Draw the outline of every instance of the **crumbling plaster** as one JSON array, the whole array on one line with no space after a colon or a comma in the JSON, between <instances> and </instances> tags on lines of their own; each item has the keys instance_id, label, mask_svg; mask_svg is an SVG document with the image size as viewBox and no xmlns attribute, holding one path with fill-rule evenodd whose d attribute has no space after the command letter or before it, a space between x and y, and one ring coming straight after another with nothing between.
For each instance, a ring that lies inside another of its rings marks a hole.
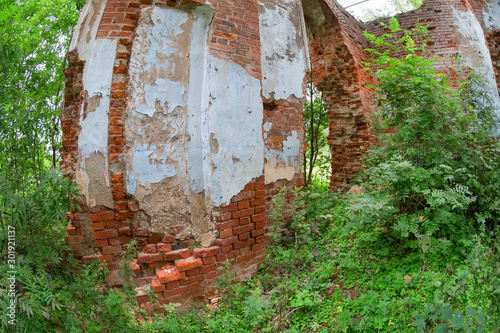
<instances>
[{"instance_id":1,"label":"crumbling plaster","mask_svg":"<svg viewBox=\"0 0 500 333\"><path fill-rule=\"evenodd\" d=\"M184 231L193 235L198 241L209 239L210 225L209 220L214 208L229 204L232 197L237 194L253 179L262 175L264 150L261 127L263 114L260 81L249 75L241 66L210 56L208 49L209 27L213 9L207 5L188 12L170 8L152 7L143 10L134 42L130 65L129 100L126 119L126 135L130 148L124 157L127 173L127 192L141 202L141 208L148 218L146 222L156 233L166 230L173 225L187 223L192 226ZM206 222L200 227L200 219Z\"/></svg>"},{"instance_id":2,"label":"crumbling plaster","mask_svg":"<svg viewBox=\"0 0 500 333\"><path fill-rule=\"evenodd\" d=\"M484 85L482 88L490 97L496 112L500 117L500 100L490 52L487 46L483 29L479 21L472 11L469 10L465 12L460 11L453 8L453 16L458 48L463 64L476 72L484 81ZM488 6L491 15L495 15L495 10L498 10L499 5L494 8L490 3ZM491 16L487 19L485 15L485 24L488 26Z\"/></svg>"},{"instance_id":3,"label":"crumbling plaster","mask_svg":"<svg viewBox=\"0 0 500 333\"><path fill-rule=\"evenodd\" d=\"M484 21L486 28L491 29L500 29L500 2L496 0L491 0L488 2L486 2L486 5L483 11Z\"/></svg>"},{"instance_id":4,"label":"crumbling plaster","mask_svg":"<svg viewBox=\"0 0 500 333\"><path fill-rule=\"evenodd\" d=\"M77 180L89 206L103 205L109 207L113 206L108 173L107 149L108 129L108 116L110 100L111 81L115 54L109 50L116 50L117 44L115 40L101 39L96 39L97 30L107 1L92 1L91 5L85 7L80 17L70 49L77 51L80 59L85 62L85 70L82 79L86 103L82 103L80 115L81 132L79 139L79 147L81 155L80 163L77 173ZM83 109L87 102L88 108Z\"/></svg>"},{"instance_id":5,"label":"crumbling plaster","mask_svg":"<svg viewBox=\"0 0 500 333\"><path fill-rule=\"evenodd\" d=\"M301 1L289 0L274 0L265 2L260 8L259 22L260 26L262 81L262 97L267 100L287 100L292 96L303 101L305 97L304 78L310 69L308 44ZM300 152L301 140L299 140L297 131L291 131L278 150L266 146L265 155L265 166L266 184L270 184L282 179L290 181L300 174L302 161ZM277 123L266 122L263 127L265 139L272 129L281 125Z\"/></svg>"}]
</instances>

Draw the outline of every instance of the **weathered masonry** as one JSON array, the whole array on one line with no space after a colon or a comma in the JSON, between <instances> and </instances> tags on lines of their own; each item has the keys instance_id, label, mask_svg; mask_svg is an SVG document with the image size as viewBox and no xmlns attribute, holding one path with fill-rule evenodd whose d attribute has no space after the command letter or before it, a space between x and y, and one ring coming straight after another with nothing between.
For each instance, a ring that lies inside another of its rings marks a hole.
<instances>
[{"instance_id":1,"label":"weathered masonry","mask_svg":"<svg viewBox=\"0 0 500 333\"><path fill-rule=\"evenodd\" d=\"M236 278L247 280L255 271L265 256L266 204L279 188L302 186L301 170L304 135L302 109L308 72L312 71L315 83L323 93L330 121L330 144L333 154L331 189L342 189L360 169L360 156L373 139L370 133L370 116L373 111L373 93L368 86L374 79L361 65L369 57L364 50L368 45L361 31L384 33L377 23L364 24L357 21L333 0L88 0L82 13L71 45L66 74L63 125L62 167L79 184L82 194L82 212L71 213L67 240L73 255L85 262L99 259L108 264L110 285L120 285L119 263L124 249L134 239L137 243L137 256L131 267L137 276L132 279L139 287L137 298L149 311L163 311L158 303L151 303L145 289L152 289L161 304L212 297L219 263L231 259ZM461 54L466 65L483 73L497 104L500 73L500 5L497 0L425 1L420 10L402 14L403 29L414 25L418 19L429 25L432 41L431 54L447 56ZM455 76L448 63L440 63L441 70Z\"/></svg>"}]
</instances>

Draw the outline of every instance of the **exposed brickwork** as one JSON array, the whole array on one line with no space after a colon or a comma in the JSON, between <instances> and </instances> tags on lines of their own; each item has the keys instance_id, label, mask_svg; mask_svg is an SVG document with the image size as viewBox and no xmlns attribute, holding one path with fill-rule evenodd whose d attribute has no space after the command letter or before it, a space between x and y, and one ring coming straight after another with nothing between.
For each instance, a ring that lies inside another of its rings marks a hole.
<instances>
[{"instance_id":1,"label":"exposed brickwork","mask_svg":"<svg viewBox=\"0 0 500 333\"><path fill-rule=\"evenodd\" d=\"M373 110L373 93L367 86L374 81L370 74L364 70L362 61L366 61L367 57L363 50L365 41L361 34L362 26L340 7L335 1L320 1L320 5L324 15L327 19L319 26L314 17L305 17L308 28L309 45L314 83L322 93L329 120L329 144L332 150L332 172L330 184L330 188L334 190L343 189L348 183L361 169L361 156L373 139L369 131L370 115Z\"/></svg>"},{"instance_id":2,"label":"exposed brickwork","mask_svg":"<svg viewBox=\"0 0 500 333\"><path fill-rule=\"evenodd\" d=\"M155 233L136 222L135 217L141 213L141 204L127 194L124 156L126 144L125 128L129 74L129 66L134 38L141 10L153 5L174 7L178 10L189 10L204 4L205 0L108 0L99 24L96 38L117 40L117 50L108 50L115 53L110 95L107 154L109 170L106 170L113 199L112 207L88 207L82 204L82 211L68 214L67 242L73 255L86 264L98 259L107 265L110 272L107 284L119 286L123 283L120 273L122 256L131 240L135 239L137 255L128 265L135 276L131 279L138 287L136 299L148 313L166 311L160 304L175 303L187 304L192 301L214 297L218 269L225 260L231 261L235 278L245 280L251 276L265 257L266 223L269 223L267 205L280 188L287 187L286 199L293 200L292 190L295 186L303 186L302 174L297 173L292 178L266 182L266 175L260 176L249 183L223 207L213 207L211 218L215 239L209 247L199 248L193 236L187 235L186 217L161 233ZM361 168L360 157L374 139L370 132L371 115L373 111L373 91L367 86L375 81L370 73L363 70L363 63L369 56L364 50L368 45L362 34L364 28L377 35L385 32L377 22L360 24L333 0L310 0L306 2L318 5L327 20L320 22L306 13L305 21L308 35L314 82L321 91L328 111L330 136L329 141L333 155L331 189L342 190ZM262 79L259 22L259 0L221 0L210 2L215 10L209 33L209 49L212 56L240 65L254 78ZM66 86L62 115L63 142L61 167L74 177L79 175L73 164L79 159L78 139L81 130L79 122L87 111L87 99L82 81L85 65L76 52L69 52L65 82ZM484 1L479 0L426 1L419 10L398 16L404 29L413 26L419 17L429 28L431 41L428 56L454 56L457 52L457 48L450 2L459 10L472 9L480 18ZM263 129L264 148L282 152L285 140L294 132L302 143L304 138L302 100L292 95L286 100L263 99L263 123L271 124L269 129ZM489 31L486 36L498 81L500 83L500 34L496 31ZM452 77L457 74L449 69L449 63L443 62L437 66ZM302 146L296 160L296 167L301 165L303 150ZM158 301L152 301L147 291L152 289Z\"/></svg>"},{"instance_id":3,"label":"exposed brickwork","mask_svg":"<svg viewBox=\"0 0 500 333\"><path fill-rule=\"evenodd\" d=\"M240 65L244 68L254 77L258 79L262 79L261 66L261 58L259 28L258 0L233 0L231 1L214 1L214 7L215 11L213 19L213 33L211 42L211 53L217 57Z\"/></svg>"},{"instance_id":4,"label":"exposed brickwork","mask_svg":"<svg viewBox=\"0 0 500 333\"><path fill-rule=\"evenodd\" d=\"M75 171L74 166L75 160L79 157L78 146L78 138L81 128L79 124L80 116L81 104L84 98L83 81L83 72L85 63L79 59L77 52L70 52L67 57L68 61L68 67L65 72L65 92L61 118L63 135L62 142L62 147L60 148L61 158L60 167L73 177Z\"/></svg>"},{"instance_id":5,"label":"exposed brickwork","mask_svg":"<svg viewBox=\"0 0 500 333\"><path fill-rule=\"evenodd\" d=\"M498 90L500 95L500 32L498 31L493 31L495 32L490 32L487 36L487 41L491 56L497 84Z\"/></svg>"}]
</instances>

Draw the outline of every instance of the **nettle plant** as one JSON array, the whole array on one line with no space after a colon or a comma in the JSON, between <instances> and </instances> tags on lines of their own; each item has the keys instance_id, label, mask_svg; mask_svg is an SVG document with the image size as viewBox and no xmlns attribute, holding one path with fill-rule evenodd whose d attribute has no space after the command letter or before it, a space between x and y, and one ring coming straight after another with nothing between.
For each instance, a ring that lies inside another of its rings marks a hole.
<instances>
[{"instance_id":1,"label":"nettle plant","mask_svg":"<svg viewBox=\"0 0 500 333\"><path fill-rule=\"evenodd\" d=\"M427 30L421 23L411 30L403 32L397 20L393 18L386 27L390 32L378 37L365 32L366 36L375 47L367 50L375 56L371 63L366 64L369 70L374 70L377 78L376 93L379 110L375 117L375 129L380 140L378 145L370 151L366 160L366 169L361 178L368 197L358 202L365 206L372 199L383 205L372 204L371 212L363 209L364 215L371 217L371 221L383 226L404 238L411 236L421 239L427 237L455 238L479 229L491 231L496 228L500 210L500 148L494 137L497 120L491 102L483 91L481 78L473 74L462 78L453 87L447 75L436 71L433 64L440 58L424 58ZM397 58L390 56L393 51L407 55ZM423 41L417 46L416 40Z\"/></svg>"}]
</instances>

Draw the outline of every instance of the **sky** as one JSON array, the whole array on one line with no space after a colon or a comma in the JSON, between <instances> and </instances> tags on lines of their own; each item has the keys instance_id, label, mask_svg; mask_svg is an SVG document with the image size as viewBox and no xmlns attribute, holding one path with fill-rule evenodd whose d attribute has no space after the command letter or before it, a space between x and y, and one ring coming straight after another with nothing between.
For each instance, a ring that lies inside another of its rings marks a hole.
<instances>
[{"instance_id":1,"label":"sky","mask_svg":"<svg viewBox=\"0 0 500 333\"><path fill-rule=\"evenodd\" d=\"M385 8L390 7L390 1L388 0L368 0L368 1L352 7L346 9L355 16L359 17L361 15L362 11L364 8L377 9L381 9ZM364 0L338 0L336 1L344 7L344 8L350 5L352 5L360 2Z\"/></svg>"}]
</instances>

